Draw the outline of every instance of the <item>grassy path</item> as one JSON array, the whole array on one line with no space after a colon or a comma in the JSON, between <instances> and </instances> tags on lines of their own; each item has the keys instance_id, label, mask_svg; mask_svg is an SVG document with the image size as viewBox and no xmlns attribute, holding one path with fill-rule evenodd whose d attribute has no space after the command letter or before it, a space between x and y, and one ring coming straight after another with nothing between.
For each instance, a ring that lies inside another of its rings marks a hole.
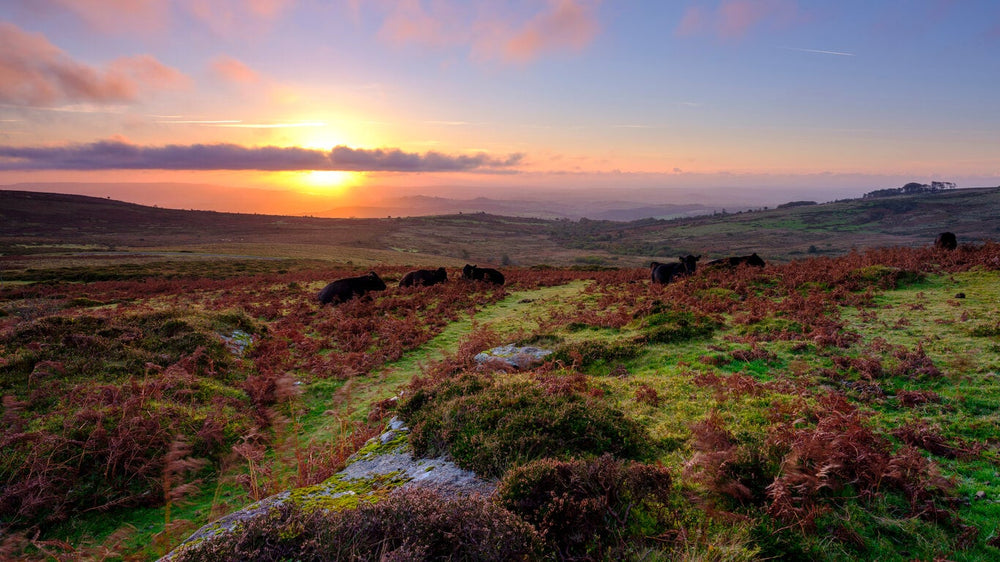
<instances>
[{"instance_id":1,"label":"grassy path","mask_svg":"<svg viewBox=\"0 0 1000 562\"><path fill-rule=\"evenodd\" d=\"M318 381L310 385L306 400L310 421L302 420L307 439L327 439L339 433L339 426L345 421L365 420L373 403L393 396L414 377L421 373L421 366L440 359L457 348L459 341L473 330L473 326L481 327L488 326L500 334L513 334L525 328L535 328L537 312L559 306L567 299L581 292L588 283L584 281L575 281L564 285L511 293L507 298L478 312L475 316L451 323L438 335L420 347L407 353L397 361L389 363L367 376L341 381ZM324 413L330 414L334 408L336 415L316 415Z\"/></svg>"}]
</instances>

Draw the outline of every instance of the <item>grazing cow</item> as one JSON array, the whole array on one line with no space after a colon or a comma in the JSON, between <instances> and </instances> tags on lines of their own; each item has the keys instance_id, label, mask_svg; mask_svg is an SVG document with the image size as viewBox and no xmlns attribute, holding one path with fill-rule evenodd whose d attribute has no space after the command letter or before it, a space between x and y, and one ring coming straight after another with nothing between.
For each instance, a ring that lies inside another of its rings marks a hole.
<instances>
[{"instance_id":1,"label":"grazing cow","mask_svg":"<svg viewBox=\"0 0 1000 562\"><path fill-rule=\"evenodd\" d=\"M955 250L957 247L957 239L955 234L951 232L943 232L938 235L935 242L935 247L947 250Z\"/></svg>"},{"instance_id":2,"label":"grazing cow","mask_svg":"<svg viewBox=\"0 0 1000 562\"><path fill-rule=\"evenodd\" d=\"M740 256L733 256L712 260L706 263L703 267L725 267L734 268L744 264L756 267L765 267L765 261L755 253L750 255Z\"/></svg>"},{"instance_id":3,"label":"grazing cow","mask_svg":"<svg viewBox=\"0 0 1000 562\"><path fill-rule=\"evenodd\" d=\"M427 270L425 269L412 271L406 274L399 283L399 287L424 286L430 286L447 281L447 273L445 268L441 267L436 270Z\"/></svg>"},{"instance_id":4,"label":"grazing cow","mask_svg":"<svg viewBox=\"0 0 1000 562\"><path fill-rule=\"evenodd\" d=\"M481 268L474 265L465 264L462 274L463 279L471 280L484 281L499 285L503 285L505 281L503 274L498 270L490 268Z\"/></svg>"},{"instance_id":5,"label":"grazing cow","mask_svg":"<svg viewBox=\"0 0 1000 562\"><path fill-rule=\"evenodd\" d=\"M341 279L331 282L318 293L318 300L322 306L329 303L336 304L348 301L357 296L362 296L368 292L385 290L386 286L382 279L373 271L363 276Z\"/></svg>"},{"instance_id":6,"label":"grazing cow","mask_svg":"<svg viewBox=\"0 0 1000 562\"><path fill-rule=\"evenodd\" d=\"M702 256L689 255L685 257L679 257L679 263L668 263L652 262L650 265L652 283L667 284L671 282L674 277L694 273L696 269L696 263Z\"/></svg>"}]
</instances>

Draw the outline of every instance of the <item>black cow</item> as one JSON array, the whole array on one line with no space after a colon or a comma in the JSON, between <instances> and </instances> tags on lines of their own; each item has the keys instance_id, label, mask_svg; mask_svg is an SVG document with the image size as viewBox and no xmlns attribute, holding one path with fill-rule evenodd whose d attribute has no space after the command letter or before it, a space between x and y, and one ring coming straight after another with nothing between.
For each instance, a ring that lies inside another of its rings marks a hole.
<instances>
[{"instance_id":1,"label":"black cow","mask_svg":"<svg viewBox=\"0 0 1000 562\"><path fill-rule=\"evenodd\" d=\"M674 277L694 273L696 269L696 263L702 256L689 255L685 257L679 257L679 262L675 263L667 263L653 262L650 264L651 274L651 279L653 283L666 284L670 283Z\"/></svg>"},{"instance_id":2,"label":"black cow","mask_svg":"<svg viewBox=\"0 0 1000 562\"><path fill-rule=\"evenodd\" d=\"M463 267L462 278L468 280L484 281L499 285L503 285L505 281L503 274L498 270L490 268L481 268L474 265L467 264Z\"/></svg>"},{"instance_id":3,"label":"black cow","mask_svg":"<svg viewBox=\"0 0 1000 562\"><path fill-rule=\"evenodd\" d=\"M436 270L427 270L425 269L412 271L406 274L401 280L399 284L400 287L423 286L430 286L447 281L447 273L445 268L441 267Z\"/></svg>"},{"instance_id":4,"label":"black cow","mask_svg":"<svg viewBox=\"0 0 1000 562\"><path fill-rule=\"evenodd\" d=\"M740 256L733 256L712 260L703 265L706 267L725 267L734 268L744 264L756 267L765 267L765 261L755 253L750 255Z\"/></svg>"},{"instance_id":5,"label":"black cow","mask_svg":"<svg viewBox=\"0 0 1000 562\"><path fill-rule=\"evenodd\" d=\"M386 290L386 286L382 279L373 271L363 276L340 279L330 283L319 292L318 299L322 306L329 303L336 304L348 301L357 296L362 296L368 292Z\"/></svg>"},{"instance_id":6,"label":"black cow","mask_svg":"<svg viewBox=\"0 0 1000 562\"><path fill-rule=\"evenodd\" d=\"M951 232L943 232L938 235L935 242L935 247L947 250L955 250L957 247L957 239L955 234Z\"/></svg>"}]
</instances>

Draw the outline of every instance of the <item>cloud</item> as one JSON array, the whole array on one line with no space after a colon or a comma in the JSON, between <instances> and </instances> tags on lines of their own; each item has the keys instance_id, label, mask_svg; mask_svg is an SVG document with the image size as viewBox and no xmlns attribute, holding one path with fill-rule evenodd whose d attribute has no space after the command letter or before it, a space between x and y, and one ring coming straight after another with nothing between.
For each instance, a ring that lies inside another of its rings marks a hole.
<instances>
[{"instance_id":1,"label":"cloud","mask_svg":"<svg viewBox=\"0 0 1000 562\"><path fill-rule=\"evenodd\" d=\"M265 28L294 4L295 0L12 0L25 6L29 12L46 16L71 14L83 21L88 27L104 33L143 35L168 32L174 25L190 25L176 16L190 16L217 34L231 37L243 33L253 33Z\"/></svg>"},{"instance_id":2,"label":"cloud","mask_svg":"<svg viewBox=\"0 0 1000 562\"><path fill-rule=\"evenodd\" d=\"M84 21L88 27L106 33L121 33L144 34L164 31L169 20L170 0L17 0L31 11L45 15L58 15L70 13Z\"/></svg>"},{"instance_id":3,"label":"cloud","mask_svg":"<svg viewBox=\"0 0 1000 562\"><path fill-rule=\"evenodd\" d=\"M234 37L247 33L254 33L266 28L294 3L294 0L176 0L174 2L218 35Z\"/></svg>"},{"instance_id":4,"label":"cloud","mask_svg":"<svg viewBox=\"0 0 1000 562\"><path fill-rule=\"evenodd\" d=\"M217 78L226 82L241 84L251 84L260 81L260 75L244 63L232 57L225 55L219 55L212 60L210 64L210 69Z\"/></svg>"},{"instance_id":5,"label":"cloud","mask_svg":"<svg viewBox=\"0 0 1000 562\"><path fill-rule=\"evenodd\" d=\"M464 171L480 169L492 169L509 168L518 164L523 158L523 154L513 154L504 159L498 159L483 153L472 155L448 155L432 151L419 155L415 153L406 153L398 149L354 149L344 146L337 146L330 153L330 158L335 170L364 171Z\"/></svg>"},{"instance_id":6,"label":"cloud","mask_svg":"<svg viewBox=\"0 0 1000 562\"><path fill-rule=\"evenodd\" d=\"M66 102L115 103L135 101L141 91L185 87L188 82L187 77L178 71L164 65L148 54L116 59L104 71L76 61L40 34L27 32L10 23L0 22L0 103L46 107Z\"/></svg>"},{"instance_id":7,"label":"cloud","mask_svg":"<svg viewBox=\"0 0 1000 562\"><path fill-rule=\"evenodd\" d=\"M109 74L120 75L133 79L138 90L157 91L167 89L181 89L187 87L191 82L189 78L181 72L173 68L164 65L152 56L147 54L126 57L122 57L113 61L109 64Z\"/></svg>"},{"instance_id":8,"label":"cloud","mask_svg":"<svg viewBox=\"0 0 1000 562\"><path fill-rule=\"evenodd\" d=\"M384 18L378 35L381 40L397 46L416 45L437 49L455 47L467 49L471 58L477 60L499 60L510 63L524 63L533 61L547 54L562 51L579 52L588 46L598 34L601 27L596 12L598 0L550 0L545 3L527 3L533 8L527 17L506 11L500 3L482 2L476 4L451 0L437 0L426 5L420 0L403 0L396 2L384 2L380 4Z\"/></svg>"},{"instance_id":9,"label":"cloud","mask_svg":"<svg viewBox=\"0 0 1000 562\"><path fill-rule=\"evenodd\" d=\"M322 127L328 125L325 122L315 121L280 122L258 123L246 122L236 119L189 119L176 116L172 116L167 118L159 118L155 123L160 124L197 125L202 126L230 128L263 129L293 128L312 127Z\"/></svg>"},{"instance_id":10,"label":"cloud","mask_svg":"<svg viewBox=\"0 0 1000 562\"><path fill-rule=\"evenodd\" d=\"M430 12L424 8L420 0L402 0L394 3L386 15L378 34L380 39L396 46L411 44L435 48L458 44L469 40L468 32L461 24L454 9L439 3L432 7Z\"/></svg>"},{"instance_id":11,"label":"cloud","mask_svg":"<svg viewBox=\"0 0 1000 562\"><path fill-rule=\"evenodd\" d=\"M110 170L114 169L197 170L243 170L276 171L326 170L347 171L420 172L493 171L508 169L520 163L524 155L514 154L504 158L496 158L483 153L471 155L449 155L433 151L422 154L405 152L398 149L358 149L342 146L326 151L294 147L246 147L233 144L197 144L191 145L139 146L116 139L85 144L78 144L55 147L34 147L0 146L0 170Z\"/></svg>"},{"instance_id":12,"label":"cloud","mask_svg":"<svg viewBox=\"0 0 1000 562\"><path fill-rule=\"evenodd\" d=\"M558 0L552 4L550 11L538 14L508 40L503 48L504 60L518 62L527 62L537 59L541 54L558 50L580 51L590 44L597 35L600 29L595 13L595 5L573 0Z\"/></svg>"},{"instance_id":13,"label":"cloud","mask_svg":"<svg viewBox=\"0 0 1000 562\"><path fill-rule=\"evenodd\" d=\"M675 29L675 34L680 36L713 35L721 39L730 40L739 39L745 36L753 29L765 24L773 26L785 26L796 20L800 14L797 0L722 0L713 12L700 6L690 6Z\"/></svg>"}]
</instances>

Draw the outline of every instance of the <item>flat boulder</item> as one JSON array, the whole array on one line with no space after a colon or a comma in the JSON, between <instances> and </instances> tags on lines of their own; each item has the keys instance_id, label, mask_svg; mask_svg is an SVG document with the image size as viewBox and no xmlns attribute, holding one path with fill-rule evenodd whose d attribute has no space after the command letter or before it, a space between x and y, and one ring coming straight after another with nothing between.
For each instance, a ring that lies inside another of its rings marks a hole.
<instances>
[{"instance_id":1,"label":"flat boulder","mask_svg":"<svg viewBox=\"0 0 1000 562\"><path fill-rule=\"evenodd\" d=\"M552 351L530 346L519 347L513 344L509 344L491 349L478 354L473 358L478 364L482 365L493 362L500 362L519 370L529 369L543 363L548 355L552 354Z\"/></svg>"}]
</instances>

